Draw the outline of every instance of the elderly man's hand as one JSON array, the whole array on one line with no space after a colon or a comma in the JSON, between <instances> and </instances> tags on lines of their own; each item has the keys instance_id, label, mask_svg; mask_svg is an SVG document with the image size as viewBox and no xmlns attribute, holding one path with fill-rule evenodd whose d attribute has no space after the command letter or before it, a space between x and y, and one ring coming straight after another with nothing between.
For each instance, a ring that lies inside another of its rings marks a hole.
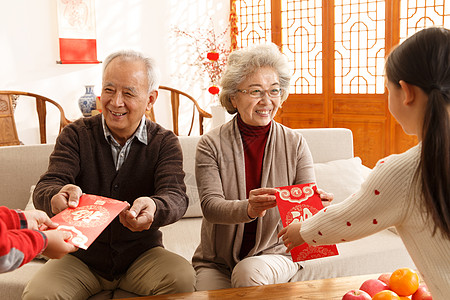
<instances>
[{"instance_id":1,"label":"elderly man's hand","mask_svg":"<svg viewBox=\"0 0 450 300\"><path fill-rule=\"evenodd\" d=\"M69 207L74 208L78 206L79 198L83 195L81 188L75 185L71 184L66 184L68 185L63 186L59 192L52 197L51 202L52 211L55 215L60 212Z\"/></svg>"},{"instance_id":2,"label":"elderly man's hand","mask_svg":"<svg viewBox=\"0 0 450 300\"><path fill-rule=\"evenodd\" d=\"M156 205L153 199L149 197L140 197L135 200L131 208L127 210L122 211L119 215L120 222L126 227L132 231L137 232L149 229L152 224L154 220L154 216L156 211Z\"/></svg>"}]
</instances>

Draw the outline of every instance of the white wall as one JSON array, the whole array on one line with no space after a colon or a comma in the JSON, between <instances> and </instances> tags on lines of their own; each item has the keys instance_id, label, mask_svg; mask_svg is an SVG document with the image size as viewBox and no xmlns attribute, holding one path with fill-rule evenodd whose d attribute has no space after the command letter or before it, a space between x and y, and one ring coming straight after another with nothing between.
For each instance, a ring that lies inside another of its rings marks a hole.
<instances>
[{"instance_id":1,"label":"white wall","mask_svg":"<svg viewBox=\"0 0 450 300\"><path fill-rule=\"evenodd\" d=\"M158 62L162 72L162 84L184 90L199 100L202 106L209 110L211 96L204 90L208 87L207 82L198 77L199 70L189 64L190 58L186 57L188 41L175 37L173 30L174 26L193 32L210 24L211 19L217 32L223 32L228 25L229 0L95 0L96 16L97 54L100 61L113 51L121 49L133 49L141 51L155 58ZM60 65L56 63L59 58L56 0L0 0L0 90L16 90L38 93L55 100L61 104L68 118L73 120L82 116L77 103L79 97L84 94L84 84L95 84L95 94L100 95L101 89L101 64ZM32 106L25 105L26 101L19 101L15 116L21 141L26 144L39 143L37 127L37 117ZM162 92L155 106L157 118L162 125L171 129L169 98ZM50 126L48 134L48 142L54 141L57 135L59 118L56 111L49 109ZM191 117L191 112L181 111L184 121Z\"/></svg>"}]
</instances>

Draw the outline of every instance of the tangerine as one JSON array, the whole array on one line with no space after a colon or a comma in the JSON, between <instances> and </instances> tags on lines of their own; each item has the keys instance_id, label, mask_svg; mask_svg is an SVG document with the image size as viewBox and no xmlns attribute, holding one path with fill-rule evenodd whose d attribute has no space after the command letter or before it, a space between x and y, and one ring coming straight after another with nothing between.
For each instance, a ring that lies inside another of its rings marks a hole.
<instances>
[{"instance_id":1,"label":"tangerine","mask_svg":"<svg viewBox=\"0 0 450 300\"><path fill-rule=\"evenodd\" d=\"M372 297L372 300L400 300L400 297L394 292L390 290L384 290L379 292Z\"/></svg>"},{"instance_id":2,"label":"tangerine","mask_svg":"<svg viewBox=\"0 0 450 300\"><path fill-rule=\"evenodd\" d=\"M409 268L400 268L393 272L391 276L389 282L389 288L400 296L407 296L411 295L416 292L419 286L419 277L417 273L413 270Z\"/></svg>"}]
</instances>

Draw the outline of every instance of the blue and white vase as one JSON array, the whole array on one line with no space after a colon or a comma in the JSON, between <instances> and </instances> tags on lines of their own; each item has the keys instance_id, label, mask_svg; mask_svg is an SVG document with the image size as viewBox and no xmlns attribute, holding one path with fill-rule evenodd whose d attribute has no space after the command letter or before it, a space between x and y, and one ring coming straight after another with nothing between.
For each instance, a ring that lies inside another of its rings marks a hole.
<instances>
[{"instance_id":1,"label":"blue and white vase","mask_svg":"<svg viewBox=\"0 0 450 300\"><path fill-rule=\"evenodd\" d=\"M89 117L93 114L91 112L96 109L96 96L94 93L94 85L87 85L86 84L85 89L86 90L84 95L80 97L78 101L79 107L84 117Z\"/></svg>"}]
</instances>

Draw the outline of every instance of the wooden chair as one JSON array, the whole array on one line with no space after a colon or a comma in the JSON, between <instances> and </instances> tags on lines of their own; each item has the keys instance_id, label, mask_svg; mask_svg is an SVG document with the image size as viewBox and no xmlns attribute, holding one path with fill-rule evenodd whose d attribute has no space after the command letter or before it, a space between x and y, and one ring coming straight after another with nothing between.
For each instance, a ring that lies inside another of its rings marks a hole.
<instances>
[{"instance_id":1,"label":"wooden chair","mask_svg":"<svg viewBox=\"0 0 450 300\"><path fill-rule=\"evenodd\" d=\"M48 98L37 94L18 91L0 91L0 146L14 145L18 145L20 144L15 123L14 116L13 101L17 99L20 96L28 96L22 98L25 99L30 97L35 99L36 103L36 107L39 123L40 141L42 145L46 143L46 119L47 111L46 104L50 103L56 106L60 112L60 124L59 133L70 121L65 116L63 109L57 102Z\"/></svg>"},{"instance_id":2,"label":"wooden chair","mask_svg":"<svg viewBox=\"0 0 450 300\"><path fill-rule=\"evenodd\" d=\"M166 90L170 92L171 96L171 101L173 125L173 132L177 135L179 135L179 115L180 99L180 95L188 99L193 102L193 112L191 120L191 123L188 135L190 135L192 131L194 123L196 110L198 112L199 118L199 127L200 125L199 132L201 136L203 133L203 118L212 118L212 115L201 108L196 100L191 96L181 91L174 88L163 86L159 86L159 90ZM154 113L153 108L145 114L150 120L155 121L155 117Z\"/></svg>"}]
</instances>

